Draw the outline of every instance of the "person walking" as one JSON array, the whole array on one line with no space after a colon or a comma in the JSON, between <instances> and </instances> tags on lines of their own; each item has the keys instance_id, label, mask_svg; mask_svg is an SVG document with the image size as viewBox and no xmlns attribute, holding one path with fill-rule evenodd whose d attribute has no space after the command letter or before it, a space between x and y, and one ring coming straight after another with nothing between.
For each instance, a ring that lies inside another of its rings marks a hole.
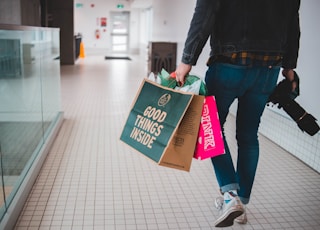
<instances>
[{"instance_id":1,"label":"person walking","mask_svg":"<svg viewBox=\"0 0 320 230\"><path fill-rule=\"evenodd\" d=\"M208 39L210 39L211 52L207 64L208 68L205 76L205 80L208 90L208 94L215 96L222 129L227 117L230 107L234 100L238 101L236 120L236 136L238 152L236 165L233 163L227 143L223 134L225 145L226 154L211 159L222 196L216 199L216 207L222 211L215 223L215 227L225 227L233 225L234 221L244 224L247 220L246 210L245 206L249 203L259 158L259 152L258 131L260 120L269 97L276 85L281 67L283 76L292 83L292 91L298 85L294 80L294 69L296 68L299 48L300 33L299 16L300 0L197 0L195 8L184 47L181 62L175 70L177 82L183 86L186 76L196 64L200 54Z\"/></svg>"}]
</instances>

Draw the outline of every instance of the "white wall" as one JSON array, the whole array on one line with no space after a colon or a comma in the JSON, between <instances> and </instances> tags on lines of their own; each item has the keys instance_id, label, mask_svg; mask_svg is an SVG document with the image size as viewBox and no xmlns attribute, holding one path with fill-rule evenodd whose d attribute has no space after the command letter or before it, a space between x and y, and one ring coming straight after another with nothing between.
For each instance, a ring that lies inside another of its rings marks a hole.
<instances>
[{"instance_id":1,"label":"white wall","mask_svg":"<svg viewBox=\"0 0 320 230\"><path fill-rule=\"evenodd\" d=\"M86 53L91 52L108 54L105 52L110 52L111 48L110 21L110 12L130 11L130 40L129 45L132 50L136 50L139 45L139 10L135 9L131 9L129 1L123 0L82 0L77 2L84 4L82 8L75 7L74 14L74 22L75 34L80 33L82 34ZM101 27L98 20L102 17L107 17L107 27ZM95 30L99 28L101 36L99 40L95 38ZM123 4L125 8L121 9L117 9L117 4ZM94 7L91 5L94 4Z\"/></svg>"},{"instance_id":2,"label":"white wall","mask_svg":"<svg viewBox=\"0 0 320 230\"><path fill-rule=\"evenodd\" d=\"M140 37L140 18L141 10L137 9L131 9L130 14L130 34L129 41L130 53L139 53Z\"/></svg>"},{"instance_id":3,"label":"white wall","mask_svg":"<svg viewBox=\"0 0 320 230\"><path fill-rule=\"evenodd\" d=\"M301 31L301 45L298 62L298 66L297 71L300 77L301 81L300 88L301 86L301 96L298 97L297 100L309 112L316 116L320 120L320 92L319 88L320 84L319 58L320 48L320 27L318 23L320 22L320 16L319 12L320 6L320 0L309 0L307 1L301 1L300 19Z\"/></svg>"},{"instance_id":4,"label":"white wall","mask_svg":"<svg viewBox=\"0 0 320 230\"><path fill-rule=\"evenodd\" d=\"M185 38L186 38L187 32L194 8L195 0L187 0L189 1L181 0L166 0L156 1L153 2L154 15L153 22L153 30L152 39L155 41L165 41L184 42Z\"/></svg>"}]
</instances>

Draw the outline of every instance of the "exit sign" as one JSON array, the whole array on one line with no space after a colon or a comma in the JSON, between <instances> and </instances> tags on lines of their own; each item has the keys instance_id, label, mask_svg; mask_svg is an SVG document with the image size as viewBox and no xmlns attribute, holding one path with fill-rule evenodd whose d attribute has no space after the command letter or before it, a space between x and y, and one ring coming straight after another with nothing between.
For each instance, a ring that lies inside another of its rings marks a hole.
<instances>
[{"instance_id":1,"label":"exit sign","mask_svg":"<svg viewBox=\"0 0 320 230\"><path fill-rule=\"evenodd\" d=\"M81 3L76 3L76 8L83 8L83 4Z\"/></svg>"},{"instance_id":2,"label":"exit sign","mask_svg":"<svg viewBox=\"0 0 320 230\"><path fill-rule=\"evenodd\" d=\"M123 9L124 7L124 5L122 4L117 4L117 8L119 9Z\"/></svg>"}]
</instances>

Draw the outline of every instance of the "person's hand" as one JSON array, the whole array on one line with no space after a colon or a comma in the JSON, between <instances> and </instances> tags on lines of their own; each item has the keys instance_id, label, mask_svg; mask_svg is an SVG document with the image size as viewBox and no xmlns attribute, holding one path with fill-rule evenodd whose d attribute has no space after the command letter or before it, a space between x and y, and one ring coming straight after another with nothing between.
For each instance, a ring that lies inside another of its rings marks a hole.
<instances>
[{"instance_id":1,"label":"person's hand","mask_svg":"<svg viewBox=\"0 0 320 230\"><path fill-rule=\"evenodd\" d=\"M175 71L176 80L180 86L183 86L185 82L185 79L188 74L191 70L192 66L188 64L180 63Z\"/></svg>"},{"instance_id":2,"label":"person's hand","mask_svg":"<svg viewBox=\"0 0 320 230\"><path fill-rule=\"evenodd\" d=\"M291 87L292 92L295 91L295 90L297 86L297 82L295 81L294 80L294 70L292 69L283 69L282 74L286 79L292 83L291 85L292 89Z\"/></svg>"}]
</instances>

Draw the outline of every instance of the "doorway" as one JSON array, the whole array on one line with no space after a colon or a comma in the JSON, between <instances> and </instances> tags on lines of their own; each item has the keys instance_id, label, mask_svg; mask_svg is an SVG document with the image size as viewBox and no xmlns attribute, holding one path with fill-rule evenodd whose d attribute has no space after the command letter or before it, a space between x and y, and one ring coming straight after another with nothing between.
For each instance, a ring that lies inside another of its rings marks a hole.
<instances>
[{"instance_id":1,"label":"doorway","mask_svg":"<svg viewBox=\"0 0 320 230\"><path fill-rule=\"evenodd\" d=\"M126 11L122 12L111 12L111 48L112 52L117 53L128 53L129 49L129 21L130 13Z\"/></svg>"}]
</instances>

